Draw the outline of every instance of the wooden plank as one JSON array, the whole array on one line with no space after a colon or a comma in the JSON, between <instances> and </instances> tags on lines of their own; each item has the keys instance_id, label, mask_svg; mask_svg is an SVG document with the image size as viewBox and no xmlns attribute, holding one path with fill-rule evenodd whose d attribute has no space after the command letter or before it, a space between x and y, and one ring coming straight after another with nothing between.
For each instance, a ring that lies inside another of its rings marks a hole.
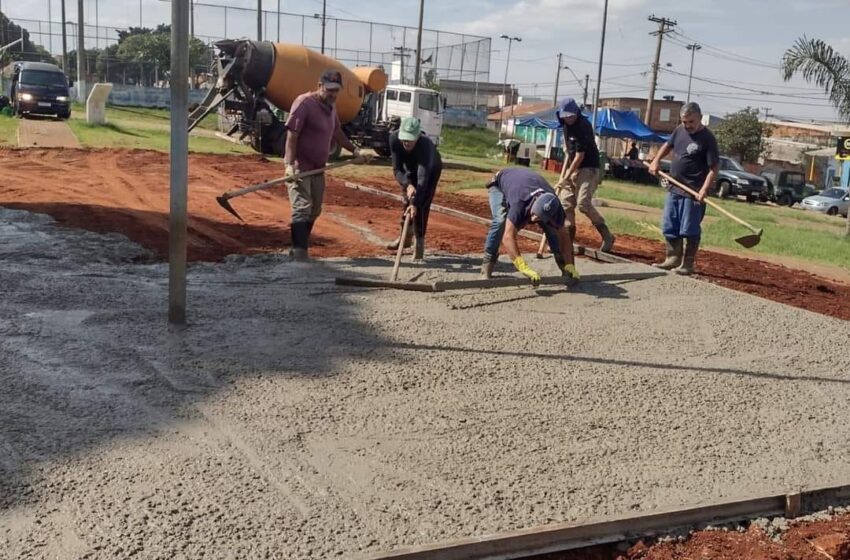
<instances>
[{"instance_id":1,"label":"wooden plank","mask_svg":"<svg viewBox=\"0 0 850 560\"><path fill-rule=\"evenodd\" d=\"M387 288L411 291L430 292L443 291L436 288L434 284L406 282L395 282L376 280L352 278L340 277L335 277L335 285L346 286L382 288Z\"/></svg>"},{"instance_id":2,"label":"wooden plank","mask_svg":"<svg viewBox=\"0 0 850 560\"><path fill-rule=\"evenodd\" d=\"M797 500L793 496L820 500L821 507L826 507L825 503L839 503L850 495L850 486L844 485L797 493L751 498L676 510L672 509L642 515L590 522L585 524L554 524L505 533L456 540L441 544L401 548L393 551L374 554L364 557L368 560L507 560L604 544L660 535L680 529L703 525L732 523L756 518L784 515L787 502Z\"/></svg>"}]
</instances>

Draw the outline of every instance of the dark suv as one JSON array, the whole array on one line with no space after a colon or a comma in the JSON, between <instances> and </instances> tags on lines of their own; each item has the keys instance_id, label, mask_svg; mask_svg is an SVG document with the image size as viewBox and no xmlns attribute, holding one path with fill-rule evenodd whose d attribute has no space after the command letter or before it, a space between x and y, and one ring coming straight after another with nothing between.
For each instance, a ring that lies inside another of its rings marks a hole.
<instances>
[{"instance_id":1,"label":"dark suv","mask_svg":"<svg viewBox=\"0 0 850 560\"><path fill-rule=\"evenodd\" d=\"M769 193L767 179L748 172L736 161L728 157L721 156L719 170L716 182L716 193L719 198L745 196L748 202L759 200L767 202Z\"/></svg>"},{"instance_id":2,"label":"dark suv","mask_svg":"<svg viewBox=\"0 0 850 560\"><path fill-rule=\"evenodd\" d=\"M11 101L15 114L21 117L25 114L34 114L55 115L62 119L68 119L71 113L69 87L69 83L63 71L58 67L52 64L33 62L17 62L14 67L11 88Z\"/></svg>"}]
</instances>

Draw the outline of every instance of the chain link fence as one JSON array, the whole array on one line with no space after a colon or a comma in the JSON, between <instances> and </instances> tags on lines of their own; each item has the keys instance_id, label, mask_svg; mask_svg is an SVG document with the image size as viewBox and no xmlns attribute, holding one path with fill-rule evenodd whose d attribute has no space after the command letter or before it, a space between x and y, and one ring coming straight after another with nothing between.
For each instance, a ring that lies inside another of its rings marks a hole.
<instances>
[{"instance_id":1,"label":"chain link fence","mask_svg":"<svg viewBox=\"0 0 850 560\"><path fill-rule=\"evenodd\" d=\"M339 60L349 66L383 66L395 83L413 83L415 78L417 28L329 17L272 11L263 11L263 39L300 44ZM489 82L491 45L491 38L429 29L424 29L422 36L422 75L425 83L434 83L442 79ZM141 85L151 87L167 87L168 66L161 61L132 57L118 51L120 34L128 29L87 23L84 28L86 55L86 70L89 80L106 81L124 85ZM257 31L257 11L252 9L195 2L193 6L192 19L193 36L205 45L204 53L193 57L192 70L196 86L202 86L214 54L213 43L224 38L255 38ZM12 22L28 31L32 42L41 45L59 61L62 57L62 22L15 18ZM75 80L78 25L74 22L66 22L66 46L69 56L63 65L71 78ZM22 53L23 58L34 60L44 57L44 53ZM150 21L145 21L145 27L152 27Z\"/></svg>"}]
</instances>

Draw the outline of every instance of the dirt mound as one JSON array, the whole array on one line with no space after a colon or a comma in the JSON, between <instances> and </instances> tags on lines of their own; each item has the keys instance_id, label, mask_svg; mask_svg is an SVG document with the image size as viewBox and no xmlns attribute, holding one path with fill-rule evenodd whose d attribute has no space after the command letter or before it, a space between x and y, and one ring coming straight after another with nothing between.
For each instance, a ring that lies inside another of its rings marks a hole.
<instances>
[{"instance_id":1,"label":"dirt mound","mask_svg":"<svg viewBox=\"0 0 850 560\"><path fill-rule=\"evenodd\" d=\"M49 214L62 224L98 232L119 232L165 259L168 250L169 166L167 154L142 150L0 149L0 205ZM289 248L289 207L285 188L281 187L231 201L246 221L240 222L220 207L214 198L223 192L280 176L282 167L259 156L235 156L191 154L189 165L189 260L215 261L234 253L250 254L279 251ZM844 319L850 319L850 287L808 273L758 261L703 251L698 264L699 276L714 283L751 294ZM347 188L337 179L329 178L323 217L317 223L312 254L318 257L387 255L383 245L398 235L399 206L397 202ZM457 253L480 253L486 227L433 213L428 236L428 248ZM641 262L652 262L662 257L661 243L629 236L619 236L616 249L619 255ZM435 202L484 217L490 217L486 200L451 193L439 192ZM588 227L580 227L577 242L594 246L599 242L596 233ZM372 178L367 183L397 193L398 189L389 175ZM523 240L524 251L535 251L535 244Z\"/></svg>"}]
</instances>

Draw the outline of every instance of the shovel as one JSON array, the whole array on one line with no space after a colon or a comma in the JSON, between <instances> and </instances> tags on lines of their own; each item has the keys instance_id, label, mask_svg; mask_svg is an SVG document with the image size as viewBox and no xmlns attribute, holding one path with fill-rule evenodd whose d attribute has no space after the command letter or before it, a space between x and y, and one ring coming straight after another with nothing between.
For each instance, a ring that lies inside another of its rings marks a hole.
<instances>
[{"instance_id":1,"label":"shovel","mask_svg":"<svg viewBox=\"0 0 850 560\"><path fill-rule=\"evenodd\" d=\"M216 198L219 205L239 219L240 221L244 221L231 205L229 200L249 193L267 189L281 184L287 182L296 182L303 178L323 173L330 170L353 164L354 160L346 160L331 164L319 169L297 173L291 176L274 179L263 183L257 184L231 191L226 192Z\"/></svg>"},{"instance_id":2,"label":"shovel","mask_svg":"<svg viewBox=\"0 0 850 560\"><path fill-rule=\"evenodd\" d=\"M750 230L754 234L740 237L735 239L736 242L746 248L752 248L760 243L763 229L758 229L728 211L707 197L704 202L722 214ZM658 175L675 185L689 194L696 199L699 196L697 192L662 171L658 171Z\"/></svg>"}]
</instances>

